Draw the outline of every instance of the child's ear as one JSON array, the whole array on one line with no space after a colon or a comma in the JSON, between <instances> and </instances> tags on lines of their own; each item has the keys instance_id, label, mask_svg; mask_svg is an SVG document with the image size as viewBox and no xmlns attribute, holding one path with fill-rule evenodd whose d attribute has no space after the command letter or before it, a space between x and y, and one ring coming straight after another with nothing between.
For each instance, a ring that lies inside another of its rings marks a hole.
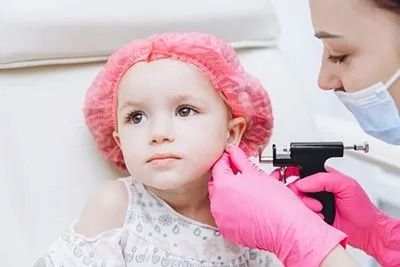
<instances>
[{"instance_id":1,"label":"child's ear","mask_svg":"<svg viewBox=\"0 0 400 267\"><path fill-rule=\"evenodd\" d=\"M246 129L247 125L247 122L245 118L241 117L235 117L237 118L233 118L229 121L228 126L227 141L226 146L234 145L238 146Z\"/></svg>"},{"instance_id":2,"label":"child's ear","mask_svg":"<svg viewBox=\"0 0 400 267\"><path fill-rule=\"evenodd\" d=\"M113 136L114 141L115 141L120 148L121 145L119 135L117 131L115 129L112 134Z\"/></svg>"}]
</instances>

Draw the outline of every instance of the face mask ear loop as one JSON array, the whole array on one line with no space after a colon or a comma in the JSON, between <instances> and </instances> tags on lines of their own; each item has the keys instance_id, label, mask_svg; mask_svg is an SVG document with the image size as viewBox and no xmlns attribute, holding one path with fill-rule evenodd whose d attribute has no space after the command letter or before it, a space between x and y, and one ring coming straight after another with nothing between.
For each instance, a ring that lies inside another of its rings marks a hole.
<instances>
[{"instance_id":1,"label":"face mask ear loop","mask_svg":"<svg viewBox=\"0 0 400 267\"><path fill-rule=\"evenodd\" d=\"M387 82L385 85L388 90L396 81L396 80L400 78L400 68Z\"/></svg>"}]
</instances>

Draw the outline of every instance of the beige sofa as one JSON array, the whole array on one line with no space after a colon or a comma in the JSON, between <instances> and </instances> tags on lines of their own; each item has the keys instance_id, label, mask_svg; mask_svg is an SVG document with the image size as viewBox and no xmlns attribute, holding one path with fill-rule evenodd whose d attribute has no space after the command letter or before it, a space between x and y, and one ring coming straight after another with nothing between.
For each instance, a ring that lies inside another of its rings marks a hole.
<instances>
[{"instance_id":1,"label":"beige sofa","mask_svg":"<svg viewBox=\"0 0 400 267\"><path fill-rule=\"evenodd\" d=\"M1 213L0 228L0 266L28 266L77 218L89 193L103 181L113 179L122 175L110 166L98 153L84 124L81 108L86 89L111 52L131 39L142 37L156 32L171 31L196 31L209 32L227 40L236 48L245 67L262 81L271 96L276 120L274 134L271 142L278 143L300 140L315 140L319 137L315 130L308 107L302 102L301 82L296 79L286 59L276 46L279 35L279 25L269 2L264 0L243 1L229 0L212 0L196 1L172 0L160 5L160 1L148 1L144 2L115 0L102 3L95 1L30 1L15 0L0 4L0 163L0 209Z\"/></svg>"}]
</instances>

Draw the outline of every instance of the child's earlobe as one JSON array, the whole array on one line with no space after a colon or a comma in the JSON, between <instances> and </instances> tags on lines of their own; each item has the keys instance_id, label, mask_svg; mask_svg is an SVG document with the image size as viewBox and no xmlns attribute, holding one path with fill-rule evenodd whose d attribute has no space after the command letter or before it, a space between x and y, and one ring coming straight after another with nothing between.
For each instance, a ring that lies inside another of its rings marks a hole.
<instances>
[{"instance_id":1,"label":"child's earlobe","mask_svg":"<svg viewBox=\"0 0 400 267\"><path fill-rule=\"evenodd\" d=\"M115 130L114 129L112 136L113 134L113 138L116 143L119 147L121 146L120 141L119 135L117 131Z\"/></svg>"}]
</instances>

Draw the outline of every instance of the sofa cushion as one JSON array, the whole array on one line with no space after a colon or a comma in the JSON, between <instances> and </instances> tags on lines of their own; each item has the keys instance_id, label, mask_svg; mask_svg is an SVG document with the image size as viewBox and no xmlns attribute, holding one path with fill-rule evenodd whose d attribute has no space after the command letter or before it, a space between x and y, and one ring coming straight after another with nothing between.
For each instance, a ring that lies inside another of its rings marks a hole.
<instances>
[{"instance_id":1,"label":"sofa cushion","mask_svg":"<svg viewBox=\"0 0 400 267\"><path fill-rule=\"evenodd\" d=\"M158 1L154 0L140 1L134 0L128 1L124 0L104 1L87 0L83 1L73 0L52 1L48 0L37 1L15 0L5 0L0 3L0 35L2 40L0 44L0 69L53 64L92 62L103 60L113 51L133 39L144 37L154 33L169 31L189 31L208 32L228 41L235 47L262 47L275 45L279 34L279 26L270 2L266 0L254 0L250 2L238 0L214 0L192 1L180 0Z\"/></svg>"}]
</instances>

